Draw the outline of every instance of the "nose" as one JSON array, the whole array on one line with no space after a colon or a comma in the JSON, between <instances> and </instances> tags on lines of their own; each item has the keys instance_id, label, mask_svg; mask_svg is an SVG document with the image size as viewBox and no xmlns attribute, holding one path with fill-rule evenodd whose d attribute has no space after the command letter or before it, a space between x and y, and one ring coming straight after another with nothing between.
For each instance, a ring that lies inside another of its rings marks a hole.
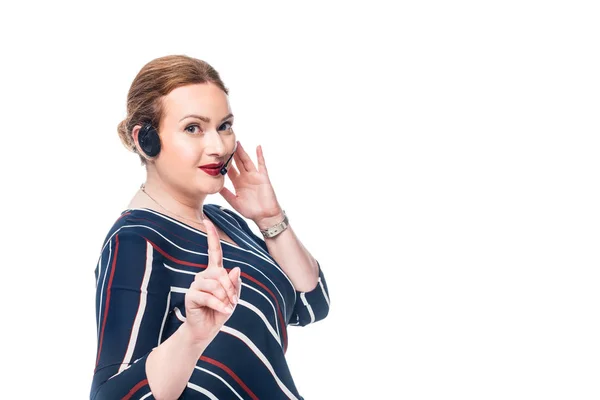
<instances>
[{"instance_id":1,"label":"nose","mask_svg":"<svg viewBox=\"0 0 600 400\"><path fill-rule=\"evenodd\" d=\"M204 139L205 151L209 154L214 155L219 157L223 157L226 153L226 148L220 134L215 130L212 130L205 132Z\"/></svg>"}]
</instances>

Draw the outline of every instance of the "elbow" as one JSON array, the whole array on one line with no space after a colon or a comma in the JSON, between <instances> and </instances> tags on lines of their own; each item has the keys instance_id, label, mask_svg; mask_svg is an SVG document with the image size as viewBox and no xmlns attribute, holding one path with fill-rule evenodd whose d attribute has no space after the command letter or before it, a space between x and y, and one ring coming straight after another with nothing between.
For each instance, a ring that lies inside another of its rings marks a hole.
<instances>
[{"instance_id":1,"label":"elbow","mask_svg":"<svg viewBox=\"0 0 600 400\"><path fill-rule=\"evenodd\" d=\"M325 304L319 309L315 312L315 320L314 322L320 321L326 318L329 314L330 307L329 302Z\"/></svg>"}]
</instances>

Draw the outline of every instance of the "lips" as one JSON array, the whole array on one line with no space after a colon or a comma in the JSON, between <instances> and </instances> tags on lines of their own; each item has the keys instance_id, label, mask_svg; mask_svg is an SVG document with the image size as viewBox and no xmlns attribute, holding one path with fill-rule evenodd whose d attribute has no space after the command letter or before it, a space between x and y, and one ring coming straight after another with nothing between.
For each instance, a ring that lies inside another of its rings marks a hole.
<instances>
[{"instance_id":1,"label":"lips","mask_svg":"<svg viewBox=\"0 0 600 400\"><path fill-rule=\"evenodd\" d=\"M220 171L223 164L221 163L219 164L208 164L204 166L199 167L199 169L200 169L206 173L211 176L218 176L220 175Z\"/></svg>"},{"instance_id":2,"label":"lips","mask_svg":"<svg viewBox=\"0 0 600 400\"><path fill-rule=\"evenodd\" d=\"M220 169L223 165L223 163L211 163L213 164L208 164L201 166L200 167L200 168L205 169Z\"/></svg>"}]
</instances>

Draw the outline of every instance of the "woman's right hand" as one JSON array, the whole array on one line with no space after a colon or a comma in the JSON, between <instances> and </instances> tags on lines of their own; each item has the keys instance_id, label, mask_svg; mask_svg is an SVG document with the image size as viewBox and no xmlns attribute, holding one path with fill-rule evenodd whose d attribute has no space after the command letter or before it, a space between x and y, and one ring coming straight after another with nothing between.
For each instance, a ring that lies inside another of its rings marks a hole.
<instances>
[{"instance_id":1,"label":"woman's right hand","mask_svg":"<svg viewBox=\"0 0 600 400\"><path fill-rule=\"evenodd\" d=\"M222 250L218 233L213 223L205 217L204 222L207 230L208 252L208 266L204 271L197 273L194 280L185 296L186 321L193 340L198 341L212 340L232 314L241 293L241 284L240 267L235 267L229 272L223 267L222 258Z\"/></svg>"}]
</instances>

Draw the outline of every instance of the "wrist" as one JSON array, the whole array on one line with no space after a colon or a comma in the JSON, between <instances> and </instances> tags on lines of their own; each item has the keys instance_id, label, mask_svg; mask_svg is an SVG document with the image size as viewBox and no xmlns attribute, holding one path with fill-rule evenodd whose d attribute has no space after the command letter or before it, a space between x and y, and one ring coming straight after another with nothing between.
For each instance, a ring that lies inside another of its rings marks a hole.
<instances>
[{"instance_id":1,"label":"wrist","mask_svg":"<svg viewBox=\"0 0 600 400\"><path fill-rule=\"evenodd\" d=\"M182 340L186 347L202 353L204 350L210 343L213 339L199 338L194 334L192 327L185 320L178 330L180 334Z\"/></svg>"},{"instance_id":2,"label":"wrist","mask_svg":"<svg viewBox=\"0 0 600 400\"><path fill-rule=\"evenodd\" d=\"M258 226L260 230L265 230L283 221L285 217L285 216L282 209L280 212L279 212L275 215L269 217L261 218L260 220L256 220L254 221L257 226Z\"/></svg>"}]
</instances>

